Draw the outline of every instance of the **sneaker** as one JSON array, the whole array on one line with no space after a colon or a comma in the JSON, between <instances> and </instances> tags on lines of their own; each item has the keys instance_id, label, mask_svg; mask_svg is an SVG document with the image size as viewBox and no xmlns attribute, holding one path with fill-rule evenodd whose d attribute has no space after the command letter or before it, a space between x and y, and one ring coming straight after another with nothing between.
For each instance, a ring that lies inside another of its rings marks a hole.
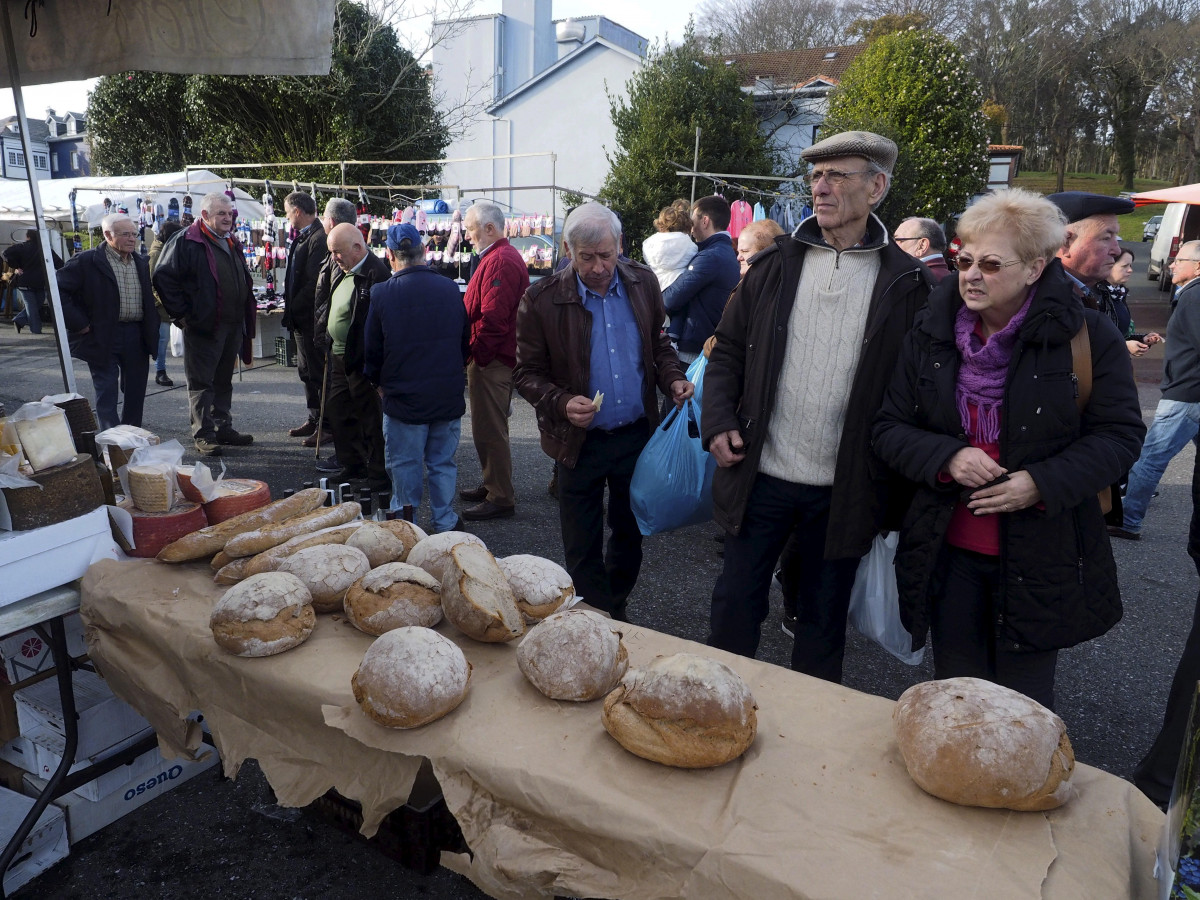
<instances>
[{"instance_id":1,"label":"sneaker","mask_svg":"<svg viewBox=\"0 0 1200 900\"><path fill-rule=\"evenodd\" d=\"M166 387L173 387L174 383L165 372L157 372L155 380L156 384Z\"/></svg>"},{"instance_id":2,"label":"sneaker","mask_svg":"<svg viewBox=\"0 0 1200 900\"><path fill-rule=\"evenodd\" d=\"M335 454L327 458L316 461L316 470L324 474L339 472L344 468Z\"/></svg>"},{"instance_id":3,"label":"sneaker","mask_svg":"<svg viewBox=\"0 0 1200 900\"><path fill-rule=\"evenodd\" d=\"M248 446L252 444L254 439L252 435L238 432L231 428L217 430L216 438L218 444L231 446Z\"/></svg>"},{"instance_id":4,"label":"sneaker","mask_svg":"<svg viewBox=\"0 0 1200 900\"><path fill-rule=\"evenodd\" d=\"M221 454L221 445L216 441L209 438L195 438L195 447L199 453L205 456L217 456Z\"/></svg>"}]
</instances>

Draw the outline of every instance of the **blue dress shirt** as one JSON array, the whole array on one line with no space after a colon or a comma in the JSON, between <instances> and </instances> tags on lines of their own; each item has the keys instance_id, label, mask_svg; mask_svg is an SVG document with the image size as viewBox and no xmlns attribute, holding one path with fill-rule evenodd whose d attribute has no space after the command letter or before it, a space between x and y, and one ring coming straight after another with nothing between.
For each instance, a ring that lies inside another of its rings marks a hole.
<instances>
[{"instance_id":1,"label":"blue dress shirt","mask_svg":"<svg viewBox=\"0 0 1200 900\"><path fill-rule=\"evenodd\" d=\"M593 396L598 390L604 394L604 401L588 428L609 430L633 423L645 415L642 393L644 374L642 354L642 340L632 308L618 273L615 269L606 295L602 296L589 289L576 274L577 288L582 303L592 317L590 374L589 391Z\"/></svg>"}]
</instances>

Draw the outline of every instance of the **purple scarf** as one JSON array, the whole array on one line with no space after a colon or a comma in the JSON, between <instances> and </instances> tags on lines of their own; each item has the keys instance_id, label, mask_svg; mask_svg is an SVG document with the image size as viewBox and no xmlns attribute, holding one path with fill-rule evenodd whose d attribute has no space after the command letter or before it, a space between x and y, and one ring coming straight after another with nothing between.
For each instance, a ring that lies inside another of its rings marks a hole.
<instances>
[{"instance_id":1,"label":"purple scarf","mask_svg":"<svg viewBox=\"0 0 1200 900\"><path fill-rule=\"evenodd\" d=\"M980 316L964 305L959 308L955 321L955 339L961 360L956 388L956 401L963 428L974 444L997 443L999 439L1000 413L1006 379L1013 349L1021 326L1027 315L1035 290L1031 287L1023 305L1004 328L991 335L985 343L975 332ZM977 408L976 425L972 428L969 406Z\"/></svg>"}]
</instances>

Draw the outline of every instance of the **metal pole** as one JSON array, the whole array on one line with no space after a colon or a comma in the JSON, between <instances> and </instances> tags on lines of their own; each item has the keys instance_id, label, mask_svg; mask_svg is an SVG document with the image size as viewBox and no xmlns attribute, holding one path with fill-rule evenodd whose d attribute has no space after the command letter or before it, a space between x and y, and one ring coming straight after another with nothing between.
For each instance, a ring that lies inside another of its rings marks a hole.
<instances>
[{"instance_id":1,"label":"metal pole","mask_svg":"<svg viewBox=\"0 0 1200 900\"><path fill-rule=\"evenodd\" d=\"M557 262L558 254L557 223L556 207L557 195L556 162L556 154L551 153L552 175L551 182L553 186L551 191L552 203L551 236L553 244L551 258L552 264Z\"/></svg>"},{"instance_id":2,"label":"metal pole","mask_svg":"<svg viewBox=\"0 0 1200 900\"><path fill-rule=\"evenodd\" d=\"M697 126L696 133L693 168L694 174L698 169L698 160L699 146L701 134L701 129ZM696 198L696 175L693 174L691 186L691 204L694 205Z\"/></svg>"},{"instance_id":3,"label":"metal pole","mask_svg":"<svg viewBox=\"0 0 1200 900\"><path fill-rule=\"evenodd\" d=\"M44 219L43 209L36 177L34 173L33 158L25 114L22 89L10 18L9 5L6 1L3 5L3 35L11 85L30 189L32 202L42 253L47 285L55 320L54 327L64 385L67 392L76 393L76 384L53 261L52 249Z\"/></svg>"}]
</instances>

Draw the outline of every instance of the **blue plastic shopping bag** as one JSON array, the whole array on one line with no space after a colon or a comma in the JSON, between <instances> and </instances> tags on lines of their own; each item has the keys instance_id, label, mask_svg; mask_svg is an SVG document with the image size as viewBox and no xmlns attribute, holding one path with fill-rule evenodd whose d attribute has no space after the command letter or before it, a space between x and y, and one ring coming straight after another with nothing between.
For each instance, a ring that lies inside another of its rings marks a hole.
<instances>
[{"instance_id":1,"label":"blue plastic shopping bag","mask_svg":"<svg viewBox=\"0 0 1200 900\"><path fill-rule=\"evenodd\" d=\"M715 460L702 446L699 429L699 410L694 400L688 399L682 408L675 408L657 429L643 450L636 465L631 484L631 506L641 533L651 535L707 521L712 518L712 480L716 465Z\"/></svg>"}]
</instances>

